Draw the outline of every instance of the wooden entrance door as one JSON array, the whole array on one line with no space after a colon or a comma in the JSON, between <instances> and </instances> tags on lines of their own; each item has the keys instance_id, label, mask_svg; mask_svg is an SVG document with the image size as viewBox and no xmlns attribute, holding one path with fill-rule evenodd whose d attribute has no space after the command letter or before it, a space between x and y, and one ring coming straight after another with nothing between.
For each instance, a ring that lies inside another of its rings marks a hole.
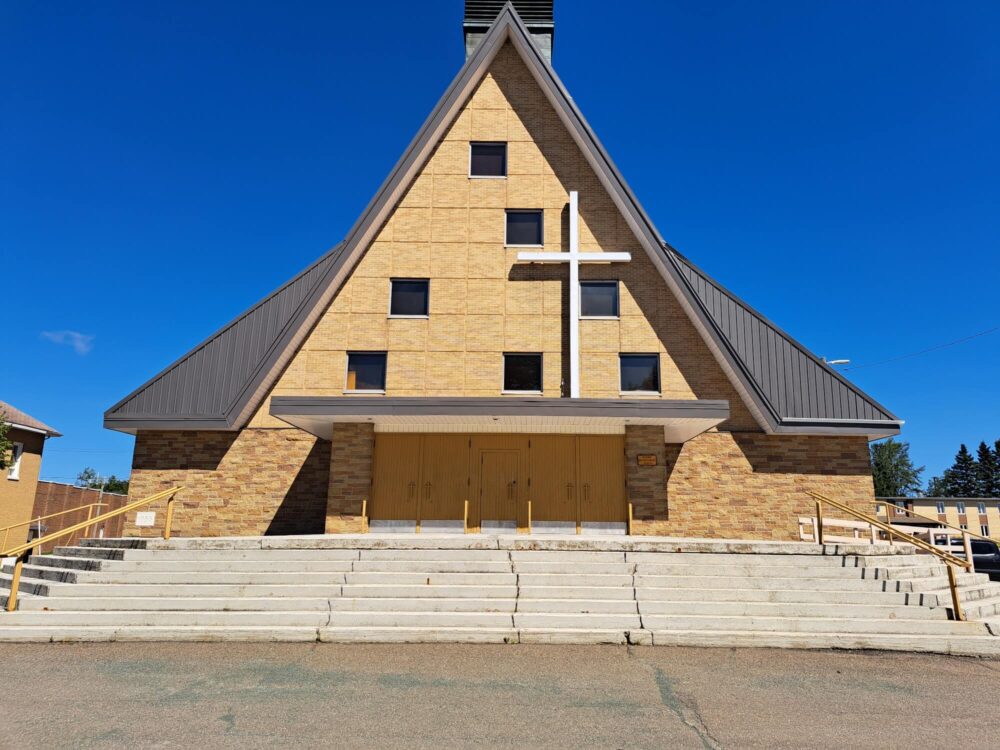
<instances>
[{"instance_id":1,"label":"wooden entrance door","mask_svg":"<svg viewBox=\"0 0 1000 750\"><path fill-rule=\"evenodd\" d=\"M532 502L532 521L577 523L579 490L577 483L577 437L564 435L532 435L530 445L530 498Z\"/></svg>"},{"instance_id":2,"label":"wooden entrance door","mask_svg":"<svg viewBox=\"0 0 1000 750\"><path fill-rule=\"evenodd\" d=\"M520 451L513 449L486 449L479 452L480 462L479 473L479 526L484 522L518 522L518 501L520 490L518 483L520 458Z\"/></svg>"},{"instance_id":3,"label":"wooden entrance door","mask_svg":"<svg viewBox=\"0 0 1000 750\"><path fill-rule=\"evenodd\" d=\"M469 473L468 469L470 442L468 435L454 434L427 434L423 438L420 521L439 520L462 521L464 514L464 504L469 492Z\"/></svg>"},{"instance_id":4,"label":"wooden entrance door","mask_svg":"<svg viewBox=\"0 0 1000 750\"><path fill-rule=\"evenodd\" d=\"M371 518L381 520L417 520L421 467L421 436L416 434L378 434L375 443L372 506L369 511Z\"/></svg>"},{"instance_id":5,"label":"wooden entrance door","mask_svg":"<svg viewBox=\"0 0 1000 750\"><path fill-rule=\"evenodd\" d=\"M578 472L580 491L581 522L625 523L626 519L624 436L579 436L578 441Z\"/></svg>"},{"instance_id":6,"label":"wooden entrance door","mask_svg":"<svg viewBox=\"0 0 1000 750\"><path fill-rule=\"evenodd\" d=\"M385 433L376 436L373 478L372 506L370 512L372 520L398 520L415 521L418 529L422 521L445 520L462 522L464 514L464 506L469 490L469 439L467 435L431 434L426 435Z\"/></svg>"}]
</instances>

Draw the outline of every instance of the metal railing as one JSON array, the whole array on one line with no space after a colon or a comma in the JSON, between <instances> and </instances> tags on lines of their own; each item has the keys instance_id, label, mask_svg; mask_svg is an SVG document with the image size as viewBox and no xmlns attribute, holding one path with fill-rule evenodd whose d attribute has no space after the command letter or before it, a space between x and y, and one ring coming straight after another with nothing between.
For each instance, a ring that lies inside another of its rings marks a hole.
<instances>
[{"instance_id":1,"label":"metal railing","mask_svg":"<svg viewBox=\"0 0 1000 750\"><path fill-rule=\"evenodd\" d=\"M954 620L964 621L965 617L960 600L955 569L960 568L971 572L973 565L971 558L966 560L939 549L934 545L896 528L892 524L866 514L844 503L832 499L814 491L807 490L806 494L813 498L816 504L816 541L820 544L825 544L824 529L824 504L865 522L885 532L890 540L893 536L937 557L945 563L952 601Z\"/></svg>"},{"instance_id":2,"label":"metal railing","mask_svg":"<svg viewBox=\"0 0 1000 750\"><path fill-rule=\"evenodd\" d=\"M31 526L36 524L39 536L41 535L41 522L54 518L86 510L88 511L87 520L92 520L94 508L105 507L108 504L98 502L80 506L24 521L4 527L0 527L0 531L3 535L0 545L0 556L2 556L2 551L6 549L9 538L9 534L12 529L23 527L30 533Z\"/></svg>"},{"instance_id":3,"label":"metal railing","mask_svg":"<svg viewBox=\"0 0 1000 750\"><path fill-rule=\"evenodd\" d=\"M104 520L126 514L158 501L166 499L167 503L164 522L163 539L170 540L175 497L184 487L174 487L126 505L113 511L93 517L79 523L12 548L1 550L0 557L16 557L6 609L11 612L16 609L19 586L24 563L27 558L35 548L40 548L47 543L70 536L77 531L88 528Z\"/></svg>"}]
</instances>

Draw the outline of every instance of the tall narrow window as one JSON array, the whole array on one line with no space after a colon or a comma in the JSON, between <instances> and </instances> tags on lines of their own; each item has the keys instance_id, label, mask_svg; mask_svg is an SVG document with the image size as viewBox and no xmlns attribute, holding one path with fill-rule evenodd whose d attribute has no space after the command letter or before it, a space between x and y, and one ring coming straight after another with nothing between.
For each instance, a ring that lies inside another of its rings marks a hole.
<instances>
[{"instance_id":1,"label":"tall narrow window","mask_svg":"<svg viewBox=\"0 0 1000 750\"><path fill-rule=\"evenodd\" d=\"M429 294L429 279L392 279L391 284L390 307L390 315L397 317L424 317L428 316Z\"/></svg>"},{"instance_id":2,"label":"tall narrow window","mask_svg":"<svg viewBox=\"0 0 1000 750\"><path fill-rule=\"evenodd\" d=\"M507 144L496 142L473 142L470 148L470 177L491 177L496 178L507 177Z\"/></svg>"},{"instance_id":3,"label":"tall narrow window","mask_svg":"<svg viewBox=\"0 0 1000 750\"><path fill-rule=\"evenodd\" d=\"M506 226L505 245L510 246L543 246L543 212L539 210L507 210L506 215Z\"/></svg>"},{"instance_id":4,"label":"tall narrow window","mask_svg":"<svg viewBox=\"0 0 1000 750\"><path fill-rule=\"evenodd\" d=\"M989 535L989 526L987 525L981 525L981 535L984 536L988 537Z\"/></svg>"},{"instance_id":5,"label":"tall narrow window","mask_svg":"<svg viewBox=\"0 0 1000 750\"><path fill-rule=\"evenodd\" d=\"M349 352L348 357L348 365L346 387L346 391L365 391L384 392L386 377L386 352Z\"/></svg>"},{"instance_id":6,"label":"tall narrow window","mask_svg":"<svg viewBox=\"0 0 1000 750\"><path fill-rule=\"evenodd\" d=\"M619 318L619 290L617 281L581 281L580 311L581 317L602 318Z\"/></svg>"},{"instance_id":7,"label":"tall narrow window","mask_svg":"<svg viewBox=\"0 0 1000 750\"><path fill-rule=\"evenodd\" d=\"M957 502L957 512L960 514L966 514L966 504L963 502Z\"/></svg>"},{"instance_id":8,"label":"tall narrow window","mask_svg":"<svg viewBox=\"0 0 1000 750\"><path fill-rule=\"evenodd\" d=\"M936 505L937 507L937 513L940 514L945 514L945 505L944 503L939 501Z\"/></svg>"},{"instance_id":9,"label":"tall narrow window","mask_svg":"<svg viewBox=\"0 0 1000 750\"><path fill-rule=\"evenodd\" d=\"M542 354L504 354L504 371L503 392L523 392L542 393Z\"/></svg>"},{"instance_id":10,"label":"tall narrow window","mask_svg":"<svg viewBox=\"0 0 1000 750\"><path fill-rule=\"evenodd\" d=\"M622 392L656 393L660 392L659 363L659 357L655 354L620 354L620 388Z\"/></svg>"},{"instance_id":11,"label":"tall narrow window","mask_svg":"<svg viewBox=\"0 0 1000 750\"><path fill-rule=\"evenodd\" d=\"M13 480L18 480L20 471L22 454L23 454L23 444L15 441L12 445L9 469L8 472L8 479Z\"/></svg>"},{"instance_id":12,"label":"tall narrow window","mask_svg":"<svg viewBox=\"0 0 1000 750\"><path fill-rule=\"evenodd\" d=\"M986 514L986 504L983 502L979 502L978 505L978 512L981 514Z\"/></svg>"}]
</instances>

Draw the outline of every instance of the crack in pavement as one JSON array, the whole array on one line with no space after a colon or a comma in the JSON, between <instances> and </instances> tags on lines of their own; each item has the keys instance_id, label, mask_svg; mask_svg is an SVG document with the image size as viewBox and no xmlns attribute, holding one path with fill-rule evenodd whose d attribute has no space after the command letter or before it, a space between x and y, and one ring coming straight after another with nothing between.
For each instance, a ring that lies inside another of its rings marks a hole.
<instances>
[{"instance_id":1,"label":"crack in pavement","mask_svg":"<svg viewBox=\"0 0 1000 750\"><path fill-rule=\"evenodd\" d=\"M686 699L675 691L673 682L667 674L659 667L652 667L654 678L660 693L661 703L672 712L686 725L694 732L707 750L720 750L722 746L711 734L706 726L695 701L691 699Z\"/></svg>"}]
</instances>

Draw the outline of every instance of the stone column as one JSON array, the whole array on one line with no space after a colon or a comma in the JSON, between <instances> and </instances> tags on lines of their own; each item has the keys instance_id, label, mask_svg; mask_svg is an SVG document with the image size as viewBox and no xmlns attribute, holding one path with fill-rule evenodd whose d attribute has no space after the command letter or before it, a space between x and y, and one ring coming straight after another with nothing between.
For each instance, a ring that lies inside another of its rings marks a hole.
<instances>
[{"instance_id":1,"label":"stone column","mask_svg":"<svg viewBox=\"0 0 1000 750\"><path fill-rule=\"evenodd\" d=\"M370 497L373 475L374 425L369 424L335 424L333 430L329 486L326 517L326 533L359 533L363 531L361 516L363 500Z\"/></svg>"},{"instance_id":2,"label":"stone column","mask_svg":"<svg viewBox=\"0 0 1000 750\"><path fill-rule=\"evenodd\" d=\"M657 426L638 425L625 427L625 453L628 500L633 506L633 533L640 534L661 533L663 524L668 520L666 448L662 428Z\"/></svg>"}]
</instances>

